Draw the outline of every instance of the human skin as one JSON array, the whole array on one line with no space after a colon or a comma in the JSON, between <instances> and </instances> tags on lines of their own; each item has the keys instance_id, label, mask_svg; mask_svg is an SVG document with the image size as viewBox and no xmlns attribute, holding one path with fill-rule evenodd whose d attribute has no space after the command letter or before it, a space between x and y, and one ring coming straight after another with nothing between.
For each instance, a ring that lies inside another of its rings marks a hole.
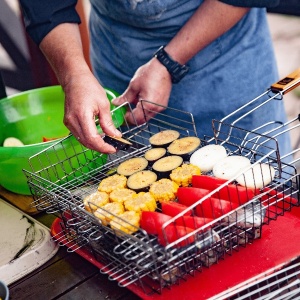
<instances>
[{"instance_id":1,"label":"human skin","mask_svg":"<svg viewBox=\"0 0 300 300\"><path fill-rule=\"evenodd\" d=\"M100 126L105 134L120 137L121 133L114 127L111 117L108 102L105 91L94 76L84 58L79 31L77 24L63 23L56 27L46 35L40 44L40 48L51 64L65 93L65 108L64 123L81 143L87 147L103 153L112 153L116 151L114 147L104 142L97 131L94 120L95 116L99 116ZM248 12L249 8L236 7L222 3L217 0L205 0L189 20L166 46L165 50L173 59L182 64L186 64L191 58L213 41L231 28ZM117 106L125 102L133 103L137 105L133 112L135 119L134 121L131 114L126 115L127 120L132 123L145 123L144 115L139 100L144 99L167 106L172 87L171 77L167 70L154 56L136 71L124 93L112 102ZM144 103L148 109L155 111L149 117L162 110L161 107L148 103Z\"/></svg>"}]
</instances>

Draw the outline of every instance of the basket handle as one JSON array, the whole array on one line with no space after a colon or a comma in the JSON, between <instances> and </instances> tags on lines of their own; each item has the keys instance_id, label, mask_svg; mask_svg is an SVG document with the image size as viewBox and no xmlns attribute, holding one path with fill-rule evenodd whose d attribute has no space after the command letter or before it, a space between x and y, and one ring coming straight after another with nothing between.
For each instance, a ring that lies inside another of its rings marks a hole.
<instances>
[{"instance_id":1,"label":"basket handle","mask_svg":"<svg viewBox=\"0 0 300 300\"><path fill-rule=\"evenodd\" d=\"M300 68L299 68L282 79L272 85L271 88L272 92L276 93L278 92L282 92L280 93L285 94L289 92L295 88L299 85L300 85Z\"/></svg>"}]
</instances>

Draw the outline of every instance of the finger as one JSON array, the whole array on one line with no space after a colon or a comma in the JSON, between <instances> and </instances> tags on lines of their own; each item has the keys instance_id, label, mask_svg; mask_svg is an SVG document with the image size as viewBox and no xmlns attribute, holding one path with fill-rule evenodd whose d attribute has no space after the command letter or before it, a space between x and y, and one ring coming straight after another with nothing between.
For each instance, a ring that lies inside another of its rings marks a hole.
<instances>
[{"instance_id":1,"label":"finger","mask_svg":"<svg viewBox=\"0 0 300 300\"><path fill-rule=\"evenodd\" d=\"M104 113L102 112L100 116L99 114L99 120L100 126L105 134L115 137L121 137L122 135L122 133L118 130L116 128L113 121L110 111L107 112L109 113Z\"/></svg>"},{"instance_id":2,"label":"finger","mask_svg":"<svg viewBox=\"0 0 300 300\"><path fill-rule=\"evenodd\" d=\"M92 118L88 118L84 119L85 121L83 126L78 119L76 128L71 125L69 128L72 133L81 144L90 149L97 151L101 153L115 153L116 149L112 146L104 142L103 138L101 136L98 132L94 121L94 120L93 116Z\"/></svg>"},{"instance_id":3,"label":"finger","mask_svg":"<svg viewBox=\"0 0 300 300\"><path fill-rule=\"evenodd\" d=\"M146 122L156 115L158 113L164 109L165 108L146 102L142 102L144 103L138 102L135 109L132 110L132 114L131 112L127 112L125 116L126 119L129 123L134 124L138 124L138 125L142 124Z\"/></svg>"},{"instance_id":4,"label":"finger","mask_svg":"<svg viewBox=\"0 0 300 300\"><path fill-rule=\"evenodd\" d=\"M128 88L127 88L123 94L113 100L112 103L113 104L117 106L122 105L122 104L127 102L129 103L136 104L138 101L139 92L132 87L133 86L129 84Z\"/></svg>"}]
</instances>

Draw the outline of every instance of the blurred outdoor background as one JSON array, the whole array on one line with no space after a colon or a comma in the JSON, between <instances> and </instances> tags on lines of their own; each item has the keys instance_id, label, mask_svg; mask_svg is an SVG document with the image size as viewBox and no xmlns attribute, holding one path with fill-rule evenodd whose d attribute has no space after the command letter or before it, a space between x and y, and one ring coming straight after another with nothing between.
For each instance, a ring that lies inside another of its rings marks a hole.
<instances>
[{"instance_id":1,"label":"blurred outdoor background","mask_svg":"<svg viewBox=\"0 0 300 300\"><path fill-rule=\"evenodd\" d=\"M5 94L10 95L25 90L57 84L56 79L51 69L36 45L35 46L25 33L21 14L19 9L18 0L0 0L0 73L2 76L5 88ZM282 0L280 6L268 12L268 18L278 64L280 76L282 78L300 67L300 0ZM81 32L86 57L88 60L88 50L89 52L87 27L89 8L89 0L79 0L77 9L82 18ZM284 98L286 109L289 119L294 119L300 114L300 87L287 94ZM292 142L294 148L300 148L300 128L292 133ZM4 95L0 93L0 99Z\"/></svg>"}]
</instances>

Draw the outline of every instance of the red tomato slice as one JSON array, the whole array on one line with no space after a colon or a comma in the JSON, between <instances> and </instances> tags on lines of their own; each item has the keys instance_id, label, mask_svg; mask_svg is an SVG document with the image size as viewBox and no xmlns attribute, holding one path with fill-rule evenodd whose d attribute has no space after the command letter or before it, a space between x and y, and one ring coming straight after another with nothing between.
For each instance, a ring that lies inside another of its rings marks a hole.
<instances>
[{"instance_id":1,"label":"red tomato slice","mask_svg":"<svg viewBox=\"0 0 300 300\"><path fill-rule=\"evenodd\" d=\"M188 206L182 204L177 202L173 202L171 201L169 202L162 202L161 205L162 213L163 213L172 217L176 216L180 213L184 211L184 210L188 208ZM187 211L184 215L191 215L191 211Z\"/></svg>"},{"instance_id":2,"label":"red tomato slice","mask_svg":"<svg viewBox=\"0 0 300 300\"><path fill-rule=\"evenodd\" d=\"M177 196L178 202L184 205L189 206L193 204L211 192L210 190L201 188L191 187L179 187L177 191Z\"/></svg>"},{"instance_id":3,"label":"red tomato slice","mask_svg":"<svg viewBox=\"0 0 300 300\"><path fill-rule=\"evenodd\" d=\"M239 205L236 203L212 197L205 200L200 204L196 207L196 215L200 217L203 217L215 219L237 208Z\"/></svg>"},{"instance_id":4,"label":"red tomato slice","mask_svg":"<svg viewBox=\"0 0 300 300\"><path fill-rule=\"evenodd\" d=\"M206 224L214 220L212 218L208 218L193 216L184 216L177 219L176 220L176 225L180 225L186 227L194 229L200 228Z\"/></svg>"},{"instance_id":5,"label":"red tomato slice","mask_svg":"<svg viewBox=\"0 0 300 300\"><path fill-rule=\"evenodd\" d=\"M263 193L267 192L267 194L262 196L261 199L263 201L270 201L270 204L273 203L272 205L276 206L285 210L289 210L291 207L295 205L298 206L300 202L295 198L283 193L276 190L277 189L273 189L266 187L265 186L262 190L262 194Z\"/></svg>"},{"instance_id":6,"label":"red tomato slice","mask_svg":"<svg viewBox=\"0 0 300 300\"><path fill-rule=\"evenodd\" d=\"M233 184L229 184L221 189L216 195L220 198L226 200L231 201L240 205L241 205L247 202L253 198L254 198L256 194L254 190L246 187Z\"/></svg>"},{"instance_id":7,"label":"red tomato slice","mask_svg":"<svg viewBox=\"0 0 300 300\"><path fill-rule=\"evenodd\" d=\"M140 226L143 229L149 234L158 234L161 230L163 224L172 218L171 216L159 212L143 211L141 215Z\"/></svg>"},{"instance_id":8,"label":"red tomato slice","mask_svg":"<svg viewBox=\"0 0 300 300\"><path fill-rule=\"evenodd\" d=\"M214 177L206 175L193 175L192 178L192 186L194 187L206 189L211 191L218 187L226 182L227 182L227 180Z\"/></svg>"},{"instance_id":9,"label":"red tomato slice","mask_svg":"<svg viewBox=\"0 0 300 300\"><path fill-rule=\"evenodd\" d=\"M234 184L228 184L215 194L214 197L230 201L241 205L247 202L253 198L258 192L253 189L238 185ZM228 181L226 180L206 175L194 175L192 178L192 186L198 188L207 189L211 191L217 188L221 185Z\"/></svg>"},{"instance_id":10,"label":"red tomato slice","mask_svg":"<svg viewBox=\"0 0 300 300\"><path fill-rule=\"evenodd\" d=\"M166 227L165 230L160 232L158 236L158 241L162 246L166 246L168 244L176 241L180 238L181 238L194 231L194 230L188 227L171 225L171 226ZM185 239L177 244L176 243L176 247L183 247L188 245L194 242L196 237L192 236L188 237L190 238Z\"/></svg>"}]
</instances>

